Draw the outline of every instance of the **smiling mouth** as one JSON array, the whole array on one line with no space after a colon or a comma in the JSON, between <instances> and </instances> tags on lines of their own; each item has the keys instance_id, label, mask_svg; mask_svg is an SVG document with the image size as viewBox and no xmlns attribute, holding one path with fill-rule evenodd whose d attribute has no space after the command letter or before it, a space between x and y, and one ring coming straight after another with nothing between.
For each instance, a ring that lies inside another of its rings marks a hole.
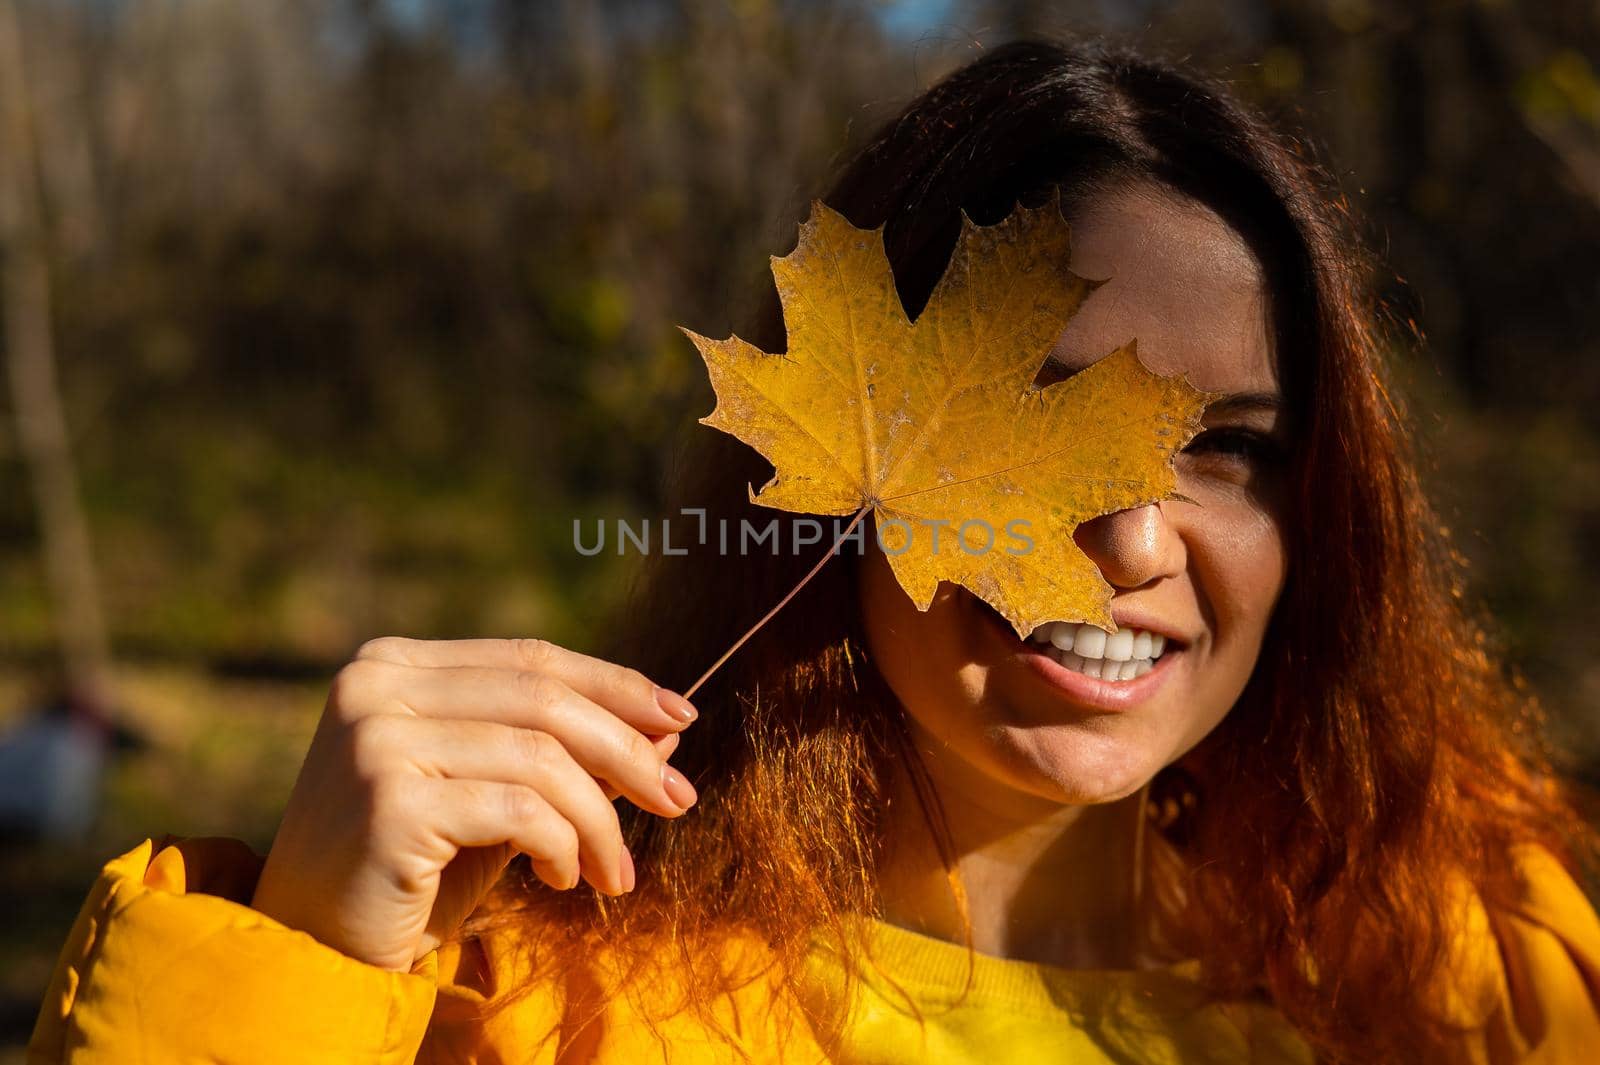
<instances>
[{"instance_id":1,"label":"smiling mouth","mask_svg":"<svg viewBox=\"0 0 1600 1065\"><path fill-rule=\"evenodd\" d=\"M1150 672L1166 650L1168 641L1165 635L1136 628L1124 628L1111 635L1094 625L1052 621L1040 626L1031 635L1028 642L1065 668L1092 678L1108 681L1130 681Z\"/></svg>"},{"instance_id":2,"label":"smiling mouth","mask_svg":"<svg viewBox=\"0 0 1600 1065\"><path fill-rule=\"evenodd\" d=\"M1167 673L1167 667L1187 649L1185 643L1166 634L1128 626L1111 635L1096 626L1074 622L1048 622L1038 627L1029 637L1020 640L1009 622L987 602L963 588L962 597L969 607L978 610L994 633L1033 661L1037 670L1058 687L1064 686L1081 701L1104 706L1120 706L1128 699L1142 699L1156 678L1145 679L1153 672Z\"/></svg>"}]
</instances>

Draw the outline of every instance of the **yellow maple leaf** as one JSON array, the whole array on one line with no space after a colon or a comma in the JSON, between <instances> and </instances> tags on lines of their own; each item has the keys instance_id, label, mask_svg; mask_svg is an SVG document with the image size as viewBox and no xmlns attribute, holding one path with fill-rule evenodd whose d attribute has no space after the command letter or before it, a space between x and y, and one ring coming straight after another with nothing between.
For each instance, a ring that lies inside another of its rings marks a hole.
<instances>
[{"instance_id":1,"label":"yellow maple leaf","mask_svg":"<svg viewBox=\"0 0 1600 1065\"><path fill-rule=\"evenodd\" d=\"M703 356L718 400L703 422L745 441L774 465L775 476L751 499L766 506L810 515L848 515L870 507L895 576L919 609L928 609L940 580L961 584L993 607L1023 636L1047 620L1083 621L1111 629L1111 587L1071 537L1076 525L1097 516L1166 499L1177 485L1171 457L1197 432L1208 397L1179 377L1156 376L1142 365L1131 342L1066 380L1035 389L1037 372L1070 318L1097 284L1070 272L1070 231L1056 204L1017 210L996 226L978 227L965 218L947 269L915 323L905 316L883 248L881 230L861 230L818 201L792 254L771 260L788 335L788 353L770 355L734 336L718 342L685 330ZM1032 548L1023 551L1016 529L1025 529Z\"/></svg>"}]
</instances>

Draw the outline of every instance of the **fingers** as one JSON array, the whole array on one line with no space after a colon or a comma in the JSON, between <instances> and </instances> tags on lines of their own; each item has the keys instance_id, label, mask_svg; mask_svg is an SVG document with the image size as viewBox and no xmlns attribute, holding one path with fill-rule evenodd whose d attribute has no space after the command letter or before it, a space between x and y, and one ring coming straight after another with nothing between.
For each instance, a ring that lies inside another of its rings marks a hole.
<instances>
[{"instance_id":1,"label":"fingers","mask_svg":"<svg viewBox=\"0 0 1600 1065\"><path fill-rule=\"evenodd\" d=\"M470 666L550 674L592 701L605 706L622 719L646 731L676 731L694 720L698 712L676 692L660 688L638 671L605 660L575 652L545 640L528 638L508 639L416 640L402 637L383 637L366 642L357 653L356 659L375 659L424 668L463 667ZM660 721L665 727L652 727Z\"/></svg>"},{"instance_id":2,"label":"fingers","mask_svg":"<svg viewBox=\"0 0 1600 1065\"><path fill-rule=\"evenodd\" d=\"M580 842L577 830L538 792L531 787L494 781L417 777L406 783L406 801L427 812L430 822L448 845L457 850L470 847L487 847L508 843L532 858L535 871L549 885L562 891L576 886L580 878Z\"/></svg>"},{"instance_id":3,"label":"fingers","mask_svg":"<svg viewBox=\"0 0 1600 1065\"><path fill-rule=\"evenodd\" d=\"M631 889L628 872L630 865L615 809L595 779L576 762L558 739L549 734L485 721L454 721L381 714L359 720L351 728L352 755L358 772L369 775L405 765L426 776L515 784L532 788L577 831L582 872L596 888L615 895Z\"/></svg>"},{"instance_id":4,"label":"fingers","mask_svg":"<svg viewBox=\"0 0 1600 1065\"><path fill-rule=\"evenodd\" d=\"M603 779L639 807L670 818L681 815L698 798L686 780L666 763L643 733L550 675L480 667L424 668L360 659L345 667L336 679L334 697L339 700L339 712L348 722L379 713L408 713L435 719L490 721L553 734L590 775Z\"/></svg>"},{"instance_id":5,"label":"fingers","mask_svg":"<svg viewBox=\"0 0 1600 1065\"><path fill-rule=\"evenodd\" d=\"M499 811L451 812L451 835L463 846L481 846L470 838L513 845L531 855L540 878L560 888L573 886L581 874L602 891L617 893L632 888L635 874L610 800L620 796L653 813L675 818L698 799L691 784L665 762L679 745L679 733L697 715L684 699L655 685L638 672L539 640L424 641L388 637L368 642L335 679L329 698L329 726L353 736L359 757L418 776L426 789L437 791L441 782L473 786L474 801L520 803L532 821L518 831ZM565 837L550 837L549 817L560 819L574 840L575 858L564 857Z\"/></svg>"},{"instance_id":6,"label":"fingers","mask_svg":"<svg viewBox=\"0 0 1600 1065\"><path fill-rule=\"evenodd\" d=\"M666 762L676 750L679 744L680 736L676 733L672 733L662 736L647 736L662 761ZM598 782L608 800L614 800L620 797L621 793L607 782L602 780Z\"/></svg>"}]
</instances>

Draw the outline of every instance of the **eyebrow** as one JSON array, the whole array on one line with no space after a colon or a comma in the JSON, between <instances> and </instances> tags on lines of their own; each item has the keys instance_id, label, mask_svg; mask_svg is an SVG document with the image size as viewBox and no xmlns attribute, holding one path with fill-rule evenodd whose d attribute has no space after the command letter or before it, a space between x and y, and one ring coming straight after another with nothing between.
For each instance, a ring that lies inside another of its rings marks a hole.
<instances>
[{"instance_id":1,"label":"eyebrow","mask_svg":"<svg viewBox=\"0 0 1600 1065\"><path fill-rule=\"evenodd\" d=\"M1230 413L1263 410L1276 413L1284 410L1285 402L1281 394L1273 392L1244 392L1229 394L1209 404L1206 410L1222 413Z\"/></svg>"}]
</instances>

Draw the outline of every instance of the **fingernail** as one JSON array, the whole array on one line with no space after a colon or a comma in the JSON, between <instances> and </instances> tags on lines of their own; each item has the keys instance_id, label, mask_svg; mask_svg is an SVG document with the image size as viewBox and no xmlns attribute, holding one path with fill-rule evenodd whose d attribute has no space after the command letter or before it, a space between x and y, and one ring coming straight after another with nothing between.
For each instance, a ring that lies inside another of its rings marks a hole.
<instances>
[{"instance_id":1,"label":"fingernail","mask_svg":"<svg viewBox=\"0 0 1600 1065\"><path fill-rule=\"evenodd\" d=\"M696 720L698 712L686 698L668 689L657 687L655 693L657 704L665 712L672 717L686 724Z\"/></svg>"},{"instance_id":2,"label":"fingernail","mask_svg":"<svg viewBox=\"0 0 1600 1065\"><path fill-rule=\"evenodd\" d=\"M636 871L634 863L628 848L624 846L621 852L621 875L620 879L623 893L631 892L634 888L636 883Z\"/></svg>"},{"instance_id":3,"label":"fingernail","mask_svg":"<svg viewBox=\"0 0 1600 1065\"><path fill-rule=\"evenodd\" d=\"M697 793L691 783L680 773L669 765L664 764L662 771L662 785L669 799L682 809L686 810L697 801Z\"/></svg>"}]
</instances>

